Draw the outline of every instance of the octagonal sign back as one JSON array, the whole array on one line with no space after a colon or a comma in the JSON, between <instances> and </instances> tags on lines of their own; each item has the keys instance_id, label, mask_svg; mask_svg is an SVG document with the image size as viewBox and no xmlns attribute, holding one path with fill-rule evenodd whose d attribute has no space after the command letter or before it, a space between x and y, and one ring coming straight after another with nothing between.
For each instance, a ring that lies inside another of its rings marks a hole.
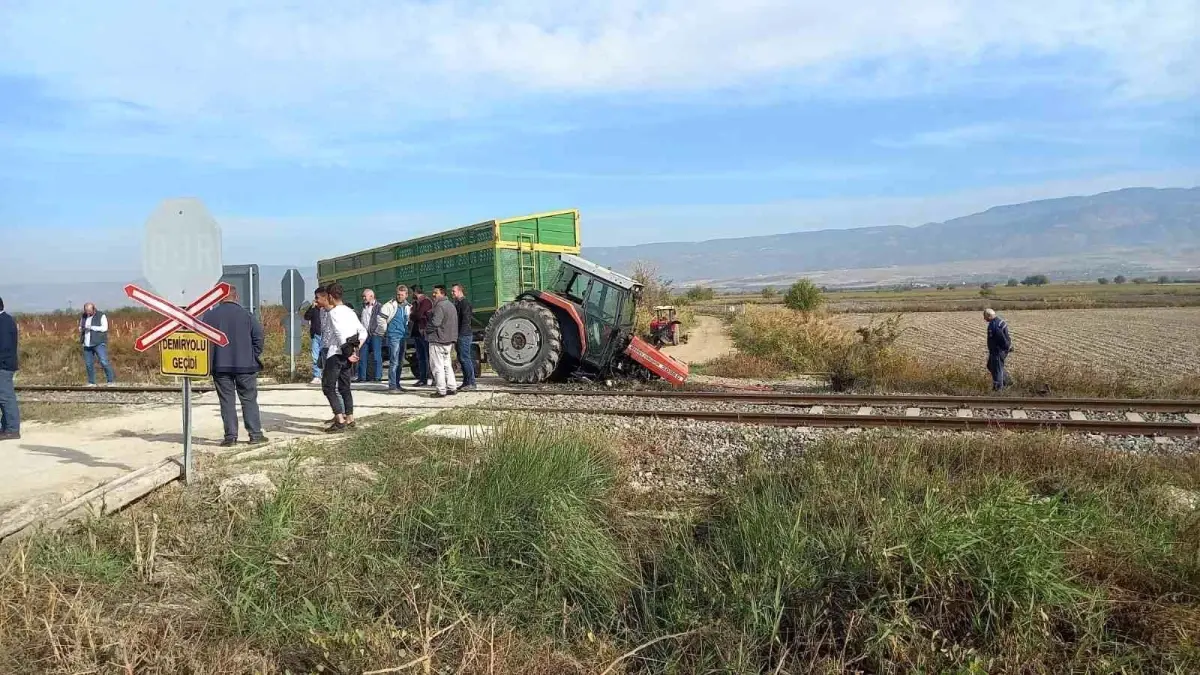
<instances>
[{"instance_id":1,"label":"octagonal sign back","mask_svg":"<svg viewBox=\"0 0 1200 675\"><path fill-rule=\"evenodd\" d=\"M156 293L165 299L180 305L189 303L217 284L223 274L221 229L219 225L199 199L189 198L165 199L155 210L146 222L143 256L143 274Z\"/></svg>"}]
</instances>

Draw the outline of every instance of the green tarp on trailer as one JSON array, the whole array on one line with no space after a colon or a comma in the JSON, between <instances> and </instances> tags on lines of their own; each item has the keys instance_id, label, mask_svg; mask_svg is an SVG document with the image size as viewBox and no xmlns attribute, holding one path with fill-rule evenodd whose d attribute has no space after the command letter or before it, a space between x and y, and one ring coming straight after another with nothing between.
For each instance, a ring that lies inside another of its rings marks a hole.
<instances>
[{"instance_id":1,"label":"green tarp on trailer","mask_svg":"<svg viewBox=\"0 0 1200 675\"><path fill-rule=\"evenodd\" d=\"M346 290L346 299L358 306L363 289L371 288L382 301L393 298L396 285L421 286L428 292L437 284L462 283L475 309L473 328L481 331L496 308L510 301L521 292L549 284L557 273L560 253L580 254L580 216L577 210L564 210L505 219L491 220L448 231L319 261L318 276L322 286L338 281Z\"/></svg>"}]
</instances>

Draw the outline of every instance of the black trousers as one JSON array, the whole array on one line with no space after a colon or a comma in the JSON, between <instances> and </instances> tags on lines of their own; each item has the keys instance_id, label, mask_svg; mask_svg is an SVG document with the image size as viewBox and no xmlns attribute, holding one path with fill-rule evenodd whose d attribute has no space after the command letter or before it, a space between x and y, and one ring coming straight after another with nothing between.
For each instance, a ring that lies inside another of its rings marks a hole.
<instances>
[{"instance_id":1,"label":"black trousers","mask_svg":"<svg viewBox=\"0 0 1200 675\"><path fill-rule=\"evenodd\" d=\"M326 358L322 374L322 390L330 404L335 415L346 414L353 414L354 409L353 398L351 389L352 373L355 364L351 364L347 357L338 354Z\"/></svg>"},{"instance_id":2,"label":"black trousers","mask_svg":"<svg viewBox=\"0 0 1200 675\"><path fill-rule=\"evenodd\" d=\"M262 437L261 419L257 398L257 375L253 373L214 373L212 377L218 397L220 410L223 422L225 440L236 440L238 436L238 422L235 395L241 404L244 424L252 441Z\"/></svg>"}]
</instances>

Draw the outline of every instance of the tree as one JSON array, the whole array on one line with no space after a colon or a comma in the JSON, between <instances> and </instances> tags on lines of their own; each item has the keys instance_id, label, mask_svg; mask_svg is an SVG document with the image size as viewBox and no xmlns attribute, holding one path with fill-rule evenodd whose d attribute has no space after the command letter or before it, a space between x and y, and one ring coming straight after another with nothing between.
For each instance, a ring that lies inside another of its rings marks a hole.
<instances>
[{"instance_id":1,"label":"tree","mask_svg":"<svg viewBox=\"0 0 1200 675\"><path fill-rule=\"evenodd\" d=\"M1127 280L1125 276L1121 275L1118 275L1113 278L1113 282L1117 284L1124 284Z\"/></svg>"},{"instance_id":2,"label":"tree","mask_svg":"<svg viewBox=\"0 0 1200 675\"><path fill-rule=\"evenodd\" d=\"M715 291L711 288L699 286L693 286L685 292L684 296L689 302L712 300L715 296Z\"/></svg>"},{"instance_id":3,"label":"tree","mask_svg":"<svg viewBox=\"0 0 1200 675\"><path fill-rule=\"evenodd\" d=\"M801 279L790 287L784 297L784 305L791 309L799 311L811 311L820 307L824 300L821 290L809 279Z\"/></svg>"},{"instance_id":4,"label":"tree","mask_svg":"<svg viewBox=\"0 0 1200 675\"><path fill-rule=\"evenodd\" d=\"M1097 281L1100 285L1106 285L1110 283L1110 280L1107 278L1101 277L1103 278L1098 278Z\"/></svg>"},{"instance_id":5,"label":"tree","mask_svg":"<svg viewBox=\"0 0 1200 675\"><path fill-rule=\"evenodd\" d=\"M1148 282L1148 279L1144 277L1139 277L1132 279L1132 283L1137 284L1144 284Z\"/></svg>"},{"instance_id":6,"label":"tree","mask_svg":"<svg viewBox=\"0 0 1200 675\"><path fill-rule=\"evenodd\" d=\"M1018 280L1014 278L1009 278L1006 283L1006 287L1017 287L1019 284Z\"/></svg>"},{"instance_id":7,"label":"tree","mask_svg":"<svg viewBox=\"0 0 1200 675\"><path fill-rule=\"evenodd\" d=\"M990 282L985 282L980 285L980 289L985 291L990 290L994 288L994 284Z\"/></svg>"},{"instance_id":8,"label":"tree","mask_svg":"<svg viewBox=\"0 0 1200 675\"><path fill-rule=\"evenodd\" d=\"M1044 275L1038 274L1040 275L1031 275L1022 280L1020 284L1027 286L1040 286L1048 284L1049 282L1048 278Z\"/></svg>"},{"instance_id":9,"label":"tree","mask_svg":"<svg viewBox=\"0 0 1200 675\"><path fill-rule=\"evenodd\" d=\"M778 290L771 286L766 286L761 291L762 298L765 300L772 300L779 295Z\"/></svg>"},{"instance_id":10,"label":"tree","mask_svg":"<svg viewBox=\"0 0 1200 675\"><path fill-rule=\"evenodd\" d=\"M1158 283L1161 284L1165 284L1170 283L1170 279L1167 275L1163 275L1158 278Z\"/></svg>"}]
</instances>

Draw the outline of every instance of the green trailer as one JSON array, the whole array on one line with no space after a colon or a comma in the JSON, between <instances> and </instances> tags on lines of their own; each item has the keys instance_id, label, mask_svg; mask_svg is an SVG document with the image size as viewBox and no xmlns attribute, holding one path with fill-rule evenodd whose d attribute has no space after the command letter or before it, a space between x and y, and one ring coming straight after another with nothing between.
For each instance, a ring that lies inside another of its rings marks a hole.
<instances>
[{"instance_id":1,"label":"green trailer","mask_svg":"<svg viewBox=\"0 0 1200 675\"><path fill-rule=\"evenodd\" d=\"M494 311L524 291L538 289L554 280L560 264L559 255L565 253L578 255L580 251L580 221L578 210L563 210L505 219L490 220L440 233L378 247L318 262L318 277L322 286L339 281L345 289L347 300L358 306L363 290L370 288L384 302L393 297L396 285L421 286L428 292L436 285L462 284L474 308L473 330L481 334Z\"/></svg>"}]
</instances>

